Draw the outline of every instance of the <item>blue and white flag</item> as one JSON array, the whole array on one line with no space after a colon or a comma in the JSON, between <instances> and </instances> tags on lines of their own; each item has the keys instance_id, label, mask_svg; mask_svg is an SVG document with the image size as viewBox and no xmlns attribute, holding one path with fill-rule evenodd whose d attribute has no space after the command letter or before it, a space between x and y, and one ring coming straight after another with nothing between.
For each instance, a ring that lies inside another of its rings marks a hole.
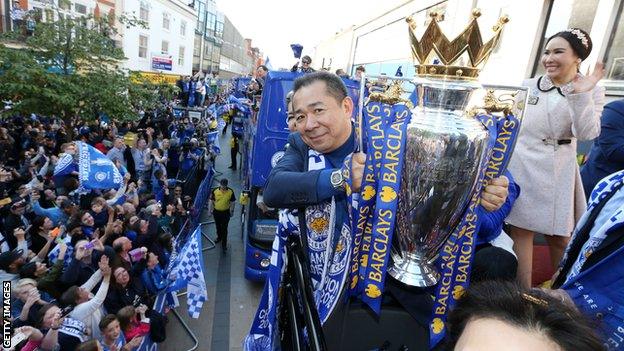
<instances>
[{"instance_id":1,"label":"blue and white flag","mask_svg":"<svg viewBox=\"0 0 624 351\"><path fill-rule=\"evenodd\" d=\"M123 178L120 172L110 159L94 147L83 142L78 141L76 144L78 148L79 159L78 166L80 188L84 190L93 189L119 189L122 184Z\"/></svg>"},{"instance_id":2,"label":"blue and white flag","mask_svg":"<svg viewBox=\"0 0 624 351\"><path fill-rule=\"evenodd\" d=\"M201 239L201 228L198 226L188 239L174 260L170 264L170 271L169 276L176 279L167 289L167 293L176 292L184 288L187 288L187 302L189 315L193 318L198 318L204 302L207 301L207 290L203 270L203 263Z\"/></svg>"},{"instance_id":3,"label":"blue and white flag","mask_svg":"<svg viewBox=\"0 0 624 351\"><path fill-rule=\"evenodd\" d=\"M64 260L64 266L66 267L71 261L73 257L74 248L71 244L71 236L66 236L64 240L67 246L67 249ZM48 262L52 265L57 262L60 252L60 246L57 244L49 251L48 256Z\"/></svg>"},{"instance_id":4,"label":"blue and white flag","mask_svg":"<svg viewBox=\"0 0 624 351\"><path fill-rule=\"evenodd\" d=\"M272 66L270 62L270 58L267 56L264 62L264 64L268 69L269 70L273 70Z\"/></svg>"},{"instance_id":5,"label":"blue and white flag","mask_svg":"<svg viewBox=\"0 0 624 351\"><path fill-rule=\"evenodd\" d=\"M75 164L72 155L65 153L60 156L60 157L54 169L53 176L57 177L58 176L62 176L69 175L72 171L76 170Z\"/></svg>"},{"instance_id":6,"label":"blue and white flag","mask_svg":"<svg viewBox=\"0 0 624 351\"><path fill-rule=\"evenodd\" d=\"M207 133L207 145L212 145L212 149L216 154L220 154L221 151L219 141L219 130L221 130L225 127L225 123L222 118L218 120L217 130L212 132Z\"/></svg>"}]
</instances>

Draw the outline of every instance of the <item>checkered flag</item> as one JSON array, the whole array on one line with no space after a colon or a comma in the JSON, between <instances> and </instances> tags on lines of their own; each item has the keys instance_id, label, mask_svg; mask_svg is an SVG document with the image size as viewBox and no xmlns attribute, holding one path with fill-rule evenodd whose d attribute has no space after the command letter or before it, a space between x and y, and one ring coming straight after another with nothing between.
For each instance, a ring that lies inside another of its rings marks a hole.
<instances>
[{"instance_id":1,"label":"checkered flag","mask_svg":"<svg viewBox=\"0 0 624 351\"><path fill-rule=\"evenodd\" d=\"M187 291L187 302L189 315L193 318L198 318L203 304L207 299L207 290L204 278L200 227L198 226L180 251L176 259L172 264L170 272L170 277L175 277L175 281L171 284L167 290L169 292L176 292L186 287Z\"/></svg>"},{"instance_id":2,"label":"checkered flag","mask_svg":"<svg viewBox=\"0 0 624 351\"><path fill-rule=\"evenodd\" d=\"M73 254L74 250L73 246L71 244L71 237L68 236L64 239L67 246L67 249L64 260L64 267L66 267L70 263L73 258ZM48 256L48 261L52 266L58 259L59 254L60 250L60 247L57 243L54 248L49 251Z\"/></svg>"}]
</instances>

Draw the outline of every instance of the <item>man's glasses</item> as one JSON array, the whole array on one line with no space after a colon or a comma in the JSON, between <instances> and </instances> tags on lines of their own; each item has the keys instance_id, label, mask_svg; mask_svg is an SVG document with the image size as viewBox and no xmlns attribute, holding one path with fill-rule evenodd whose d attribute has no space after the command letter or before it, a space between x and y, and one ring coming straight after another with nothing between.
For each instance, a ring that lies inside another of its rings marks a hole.
<instances>
[{"instance_id":1,"label":"man's glasses","mask_svg":"<svg viewBox=\"0 0 624 351\"><path fill-rule=\"evenodd\" d=\"M302 61L303 64L309 64L312 62L308 61Z\"/></svg>"}]
</instances>

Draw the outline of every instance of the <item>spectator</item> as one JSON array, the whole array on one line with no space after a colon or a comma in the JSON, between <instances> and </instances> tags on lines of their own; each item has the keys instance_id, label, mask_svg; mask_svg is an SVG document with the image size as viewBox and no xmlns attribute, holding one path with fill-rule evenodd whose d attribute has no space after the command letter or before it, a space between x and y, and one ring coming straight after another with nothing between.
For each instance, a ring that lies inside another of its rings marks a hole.
<instances>
[{"instance_id":1,"label":"spectator","mask_svg":"<svg viewBox=\"0 0 624 351\"><path fill-rule=\"evenodd\" d=\"M72 286L62 295L61 300L67 306L71 305L75 306L69 316L84 323L92 332L91 337L96 338L100 337L99 323L104 315L102 307L108 292L111 273L108 257L102 254L99 264L99 270L94 273L86 283L81 286ZM91 293L92 289L101 281L100 287L95 295Z\"/></svg>"},{"instance_id":2,"label":"spectator","mask_svg":"<svg viewBox=\"0 0 624 351\"><path fill-rule=\"evenodd\" d=\"M117 317L119 321L121 329L125 335L126 343L137 337L142 337L150 334L150 319L146 317L147 306L141 305L137 307L131 306L127 306L121 309L117 313ZM138 314L141 318L136 318Z\"/></svg>"},{"instance_id":3,"label":"spectator","mask_svg":"<svg viewBox=\"0 0 624 351\"><path fill-rule=\"evenodd\" d=\"M311 56L306 55L301 58L301 67L299 67L299 63L297 63L292 67L291 72L295 72L310 73L314 72L314 69L310 66L312 61L310 57Z\"/></svg>"},{"instance_id":4,"label":"spectator","mask_svg":"<svg viewBox=\"0 0 624 351\"><path fill-rule=\"evenodd\" d=\"M122 351L132 351L140 345L144 337L136 337L126 343L125 337L120 327L119 321L115 314L109 314L100 321L99 327L102 336L100 342L104 351L111 351L115 350Z\"/></svg>"},{"instance_id":5,"label":"spectator","mask_svg":"<svg viewBox=\"0 0 624 351\"><path fill-rule=\"evenodd\" d=\"M448 343L445 349L452 350L500 350L507 349L509 345L520 345L519 349L534 350L591 351L606 350L603 344L584 318L575 310L542 292L525 290L512 283L494 282L485 282L471 286L449 315L448 323L449 329L447 333Z\"/></svg>"},{"instance_id":6,"label":"spectator","mask_svg":"<svg viewBox=\"0 0 624 351\"><path fill-rule=\"evenodd\" d=\"M68 248L64 240L59 242L59 253L57 259L49 270L46 265L40 262L30 262L22 266L19 271L22 278L31 278L36 280L38 288L42 291L47 293L51 296L56 299L60 298L63 288L60 281L65 261L65 257Z\"/></svg>"}]
</instances>

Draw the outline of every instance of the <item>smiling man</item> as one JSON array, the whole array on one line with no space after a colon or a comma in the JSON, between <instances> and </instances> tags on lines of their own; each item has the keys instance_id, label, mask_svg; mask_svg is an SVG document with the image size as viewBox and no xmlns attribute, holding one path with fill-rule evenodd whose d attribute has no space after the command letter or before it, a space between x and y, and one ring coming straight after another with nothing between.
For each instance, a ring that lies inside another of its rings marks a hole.
<instances>
[{"instance_id":1,"label":"smiling man","mask_svg":"<svg viewBox=\"0 0 624 351\"><path fill-rule=\"evenodd\" d=\"M283 157L273 169L268 179L264 192L264 200L267 206L283 209L305 209L300 211L281 210L279 226L291 228L290 224L298 226L300 235L307 238L307 247L302 248L308 252L310 278L309 285L316 295L325 297L317 306L320 322L324 324L338 304L339 298L346 286L348 271L347 267L351 257L351 227L348 214L348 197L346 185L349 174L344 167L345 159L352 154L350 174L353 192L358 192L361 184L365 157L364 153L355 153L355 135L351 120L354 105L341 79L336 75L326 72L316 72L301 77L295 81L292 102L297 131L289 135L288 146ZM298 221L290 218L297 217Z\"/></svg>"},{"instance_id":2,"label":"smiling man","mask_svg":"<svg viewBox=\"0 0 624 351\"><path fill-rule=\"evenodd\" d=\"M285 208L294 208L316 204L329 200L334 196L345 197L344 185L346 180L341 170L345 157L355 150L355 135L351 120L354 105L340 77L327 72L316 72L297 79L294 84L293 107L298 132L291 134L288 141L289 147L280 161L273 169L269 176L264 194L265 201L270 207ZM352 173L353 191L358 192L362 177L365 154L358 153L353 156ZM310 167L309 160L315 160L310 154L310 150L323 155L325 167Z\"/></svg>"}]
</instances>

